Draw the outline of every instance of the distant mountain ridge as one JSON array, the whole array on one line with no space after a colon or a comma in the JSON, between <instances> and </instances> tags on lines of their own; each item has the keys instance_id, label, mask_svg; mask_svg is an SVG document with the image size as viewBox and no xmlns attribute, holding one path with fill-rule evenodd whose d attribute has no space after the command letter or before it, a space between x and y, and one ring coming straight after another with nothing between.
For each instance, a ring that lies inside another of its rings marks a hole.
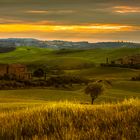
<instances>
[{"instance_id":1,"label":"distant mountain ridge","mask_svg":"<svg viewBox=\"0 0 140 140\"><path fill-rule=\"evenodd\" d=\"M140 47L140 43L124 42L106 42L90 43L85 41L81 42L77 42L63 41L59 40L49 41L44 41L31 38L10 38L6 39L0 39L0 47L14 47L27 46L31 46L44 48L61 49L82 49L99 48L114 48L123 47L136 48Z\"/></svg>"}]
</instances>

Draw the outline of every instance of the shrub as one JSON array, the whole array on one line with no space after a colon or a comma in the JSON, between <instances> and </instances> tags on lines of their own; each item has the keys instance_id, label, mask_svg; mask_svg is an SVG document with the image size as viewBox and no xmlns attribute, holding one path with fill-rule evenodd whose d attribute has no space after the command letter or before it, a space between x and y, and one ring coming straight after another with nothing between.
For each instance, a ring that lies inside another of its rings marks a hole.
<instances>
[{"instance_id":1,"label":"shrub","mask_svg":"<svg viewBox=\"0 0 140 140\"><path fill-rule=\"evenodd\" d=\"M45 73L43 69L39 68L40 69L35 70L33 74L34 77L38 77L39 78L43 77Z\"/></svg>"}]
</instances>

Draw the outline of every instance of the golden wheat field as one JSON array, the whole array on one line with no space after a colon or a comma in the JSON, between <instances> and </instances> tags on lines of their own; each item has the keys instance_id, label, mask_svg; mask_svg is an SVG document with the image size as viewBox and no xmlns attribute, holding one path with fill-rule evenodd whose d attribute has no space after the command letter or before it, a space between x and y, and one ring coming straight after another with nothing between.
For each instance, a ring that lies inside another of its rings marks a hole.
<instances>
[{"instance_id":1,"label":"golden wheat field","mask_svg":"<svg viewBox=\"0 0 140 140\"><path fill-rule=\"evenodd\" d=\"M20 104L1 103L0 108L0 140L140 140L140 99L129 99L122 102L112 104L90 105L85 105L76 103L66 102L53 102L33 104Z\"/></svg>"}]
</instances>

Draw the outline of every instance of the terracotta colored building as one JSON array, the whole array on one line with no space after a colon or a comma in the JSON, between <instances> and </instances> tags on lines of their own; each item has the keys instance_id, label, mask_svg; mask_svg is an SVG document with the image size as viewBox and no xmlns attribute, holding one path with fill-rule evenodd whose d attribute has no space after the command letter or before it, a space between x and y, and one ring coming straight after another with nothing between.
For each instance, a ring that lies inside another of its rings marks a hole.
<instances>
[{"instance_id":1,"label":"terracotta colored building","mask_svg":"<svg viewBox=\"0 0 140 140\"><path fill-rule=\"evenodd\" d=\"M31 79L31 73L28 72L27 69L26 65L20 64L0 64L0 76L2 76L6 74L7 74L11 75L9 74L14 75L20 79Z\"/></svg>"},{"instance_id":2,"label":"terracotta colored building","mask_svg":"<svg viewBox=\"0 0 140 140\"><path fill-rule=\"evenodd\" d=\"M135 54L137 55L130 56L126 56L122 58L116 59L118 60L111 61L112 64L123 64L121 65L126 64L135 64L133 65L138 64L140 64L140 54Z\"/></svg>"}]
</instances>

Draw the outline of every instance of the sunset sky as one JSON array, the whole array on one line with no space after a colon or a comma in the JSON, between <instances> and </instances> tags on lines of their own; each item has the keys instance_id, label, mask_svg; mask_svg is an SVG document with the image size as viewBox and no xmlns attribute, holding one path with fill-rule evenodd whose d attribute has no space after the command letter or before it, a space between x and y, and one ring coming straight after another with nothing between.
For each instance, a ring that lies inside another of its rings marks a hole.
<instances>
[{"instance_id":1,"label":"sunset sky","mask_svg":"<svg viewBox=\"0 0 140 140\"><path fill-rule=\"evenodd\" d=\"M140 42L140 0L0 0L0 38L15 38L19 37L30 38L34 38L46 40L60 40L83 41L95 42L102 41L119 41L117 40L129 41Z\"/></svg>"}]
</instances>

